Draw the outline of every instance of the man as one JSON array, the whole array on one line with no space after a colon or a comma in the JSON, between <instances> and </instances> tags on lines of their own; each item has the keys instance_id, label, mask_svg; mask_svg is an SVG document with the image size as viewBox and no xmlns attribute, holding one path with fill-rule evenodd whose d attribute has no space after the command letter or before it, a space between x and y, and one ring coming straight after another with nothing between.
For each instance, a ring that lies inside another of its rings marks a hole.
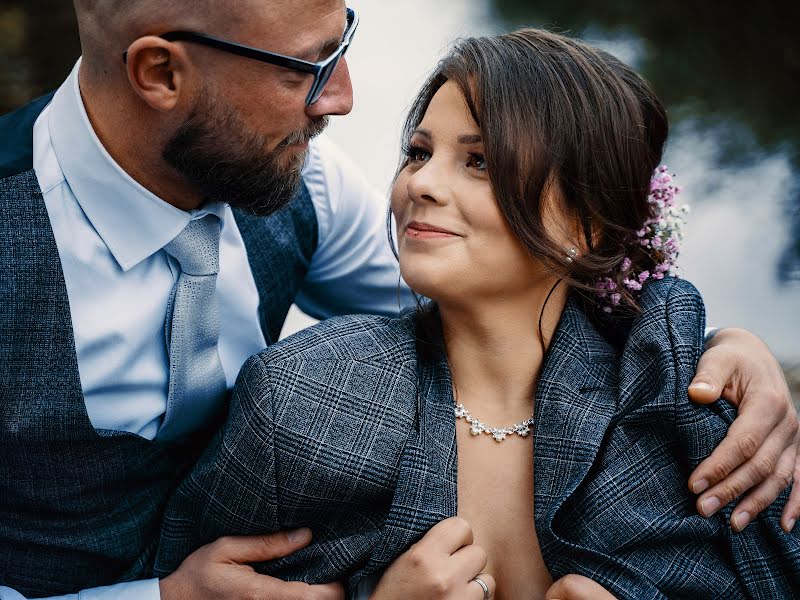
<instances>
[{"instance_id":1,"label":"man","mask_svg":"<svg viewBox=\"0 0 800 600\"><path fill-rule=\"evenodd\" d=\"M0 586L2 599L82 592L80 598L338 598L340 586L309 587L259 576L246 564L281 557L310 542L310 531L220 541L197 551L173 574L160 582L146 578L155 547L161 509L180 476L196 457L224 409L226 395L246 357L275 341L292 302L318 318L348 312L397 313L398 272L384 237L384 207L344 158L326 142L308 144L331 116L350 112L352 89L343 53L358 23L339 0L239 0L222 3L209 0L75 0L84 56L57 93L4 118L0 126L3 158L0 162L0 264L5 275L0 288L0 448ZM779 495L794 467L796 422L770 354L748 334L727 329L716 337L699 370L708 389L697 391L699 400L713 401L725 386L745 412L726 441L692 477L705 514L756 485L739 510L753 515ZM786 520L797 513L795 498L787 506ZM240 48L224 40L271 51Z\"/></svg>"}]
</instances>

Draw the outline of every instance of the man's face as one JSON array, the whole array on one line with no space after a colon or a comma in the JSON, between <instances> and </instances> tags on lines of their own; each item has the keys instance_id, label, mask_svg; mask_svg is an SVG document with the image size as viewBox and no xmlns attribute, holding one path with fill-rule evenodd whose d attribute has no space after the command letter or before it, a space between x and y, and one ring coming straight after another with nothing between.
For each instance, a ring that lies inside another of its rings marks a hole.
<instances>
[{"instance_id":1,"label":"man's face","mask_svg":"<svg viewBox=\"0 0 800 600\"><path fill-rule=\"evenodd\" d=\"M318 102L307 107L304 102L314 76L284 69L211 49L193 45L190 49L203 83L190 115L164 148L164 159L200 188L206 200L218 200L257 214L270 214L288 203L297 188L309 140L325 128L329 114L348 114L352 106L352 89L346 62L343 57ZM238 20L229 32L204 32L237 42L311 61L322 60L338 47L344 30L346 16L344 3L339 0L282 0L268 3L253 1L245 14L248 18Z\"/></svg>"}]
</instances>

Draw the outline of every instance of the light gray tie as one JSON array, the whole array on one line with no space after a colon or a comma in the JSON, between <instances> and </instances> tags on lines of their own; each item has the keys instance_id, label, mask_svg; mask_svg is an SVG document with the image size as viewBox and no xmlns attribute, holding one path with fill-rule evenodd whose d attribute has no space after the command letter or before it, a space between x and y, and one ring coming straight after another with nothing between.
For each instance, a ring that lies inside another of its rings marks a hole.
<instances>
[{"instance_id":1,"label":"light gray tie","mask_svg":"<svg viewBox=\"0 0 800 600\"><path fill-rule=\"evenodd\" d=\"M208 425L211 418L221 407L227 384L218 353L219 323L219 312L215 294L219 260L220 220L214 215L207 215L203 218L191 221L177 237L165 246L164 250L178 261L181 272L173 290L171 302L166 314L165 331L170 366L168 399L165 417L156 439L161 440L174 440Z\"/></svg>"}]
</instances>

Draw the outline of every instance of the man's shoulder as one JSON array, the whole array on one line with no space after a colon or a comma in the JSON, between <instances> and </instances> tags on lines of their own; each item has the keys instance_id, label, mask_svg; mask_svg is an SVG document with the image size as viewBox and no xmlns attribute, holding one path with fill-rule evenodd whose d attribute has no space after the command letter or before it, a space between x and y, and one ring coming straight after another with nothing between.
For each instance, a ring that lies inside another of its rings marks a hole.
<instances>
[{"instance_id":1,"label":"man's shoulder","mask_svg":"<svg viewBox=\"0 0 800 600\"><path fill-rule=\"evenodd\" d=\"M50 93L35 100L6 115L0 116L0 180L31 170L33 166L33 128L37 118L52 99L54 93Z\"/></svg>"},{"instance_id":2,"label":"man's shoulder","mask_svg":"<svg viewBox=\"0 0 800 600\"><path fill-rule=\"evenodd\" d=\"M415 358L415 328L413 314L408 313L398 318L393 318L374 315L348 315L330 318L284 339L264 350L259 356L264 364L273 364L289 361L356 361L377 363L386 361L401 362Z\"/></svg>"}]
</instances>

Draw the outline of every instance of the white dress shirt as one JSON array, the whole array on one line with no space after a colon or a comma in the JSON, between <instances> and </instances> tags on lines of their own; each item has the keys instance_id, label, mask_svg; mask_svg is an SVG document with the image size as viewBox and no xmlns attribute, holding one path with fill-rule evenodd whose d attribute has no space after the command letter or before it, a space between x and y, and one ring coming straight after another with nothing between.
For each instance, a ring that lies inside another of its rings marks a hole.
<instances>
[{"instance_id":1,"label":"white dress shirt","mask_svg":"<svg viewBox=\"0 0 800 600\"><path fill-rule=\"evenodd\" d=\"M153 440L163 419L167 403L169 361L165 346L164 325L168 299L179 274L178 264L162 250L192 220L214 212L222 222L217 289L220 311L219 354L229 387L233 386L243 361L266 346L257 315L259 299L242 239L229 206L217 202L186 213L163 201L137 183L111 158L94 132L82 102L78 81L79 62L34 125L34 169L43 193L63 269L70 306L80 378L89 418L95 428L127 431ZM320 138L312 142L302 175L314 205L318 223L318 244L296 304L307 313L318 318L349 312L397 314L399 270L385 234L386 200L367 184L357 169L330 141ZM84 591L61 600L154 600L160 597L156 579ZM0 600L22 598L16 591L0 587Z\"/></svg>"}]
</instances>

